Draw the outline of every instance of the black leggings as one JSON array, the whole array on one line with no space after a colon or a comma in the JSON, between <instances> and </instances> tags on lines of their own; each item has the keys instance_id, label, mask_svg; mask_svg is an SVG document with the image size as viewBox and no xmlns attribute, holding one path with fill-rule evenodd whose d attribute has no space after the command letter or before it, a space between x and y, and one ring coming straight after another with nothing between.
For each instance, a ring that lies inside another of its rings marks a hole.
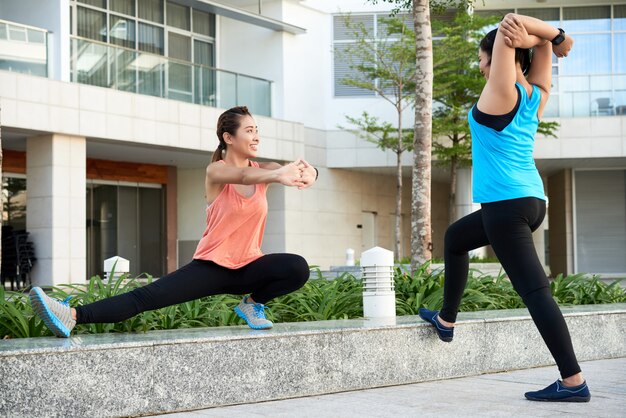
<instances>
[{"instance_id":1,"label":"black leggings","mask_svg":"<svg viewBox=\"0 0 626 418\"><path fill-rule=\"evenodd\" d=\"M300 256L291 254L268 254L238 269L225 268L211 261L195 260L175 271L147 285L126 293L76 308L77 314L77 323L110 323L119 322L145 311L153 310L215 294L243 294L250 293L254 301L263 304L278 296L290 293L302 287L309 278L309 267L305 259Z\"/></svg>"},{"instance_id":2,"label":"black leggings","mask_svg":"<svg viewBox=\"0 0 626 418\"><path fill-rule=\"evenodd\" d=\"M490 244L507 274L514 288L521 297L541 335L556 362L562 377L568 377L580 372L566 323L558 306L551 295L548 279L536 253L531 233L538 228L544 219L546 210L545 201L535 198L521 198L480 205L481 209L463 218L449 226L445 235L444 253L445 265L444 303L439 315L444 321L455 322L458 310L467 280L469 267L468 251Z\"/></svg>"}]
</instances>

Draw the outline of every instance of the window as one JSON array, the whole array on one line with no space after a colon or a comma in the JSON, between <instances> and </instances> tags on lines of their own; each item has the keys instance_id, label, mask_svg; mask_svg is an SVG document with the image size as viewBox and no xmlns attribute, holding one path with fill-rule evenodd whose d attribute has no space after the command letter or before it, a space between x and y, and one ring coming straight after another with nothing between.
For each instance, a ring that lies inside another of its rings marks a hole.
<instances>
[{"instance_id":1,"label":"window","mask_svg":"<svg viewBox=\"0 0 626 418\"><path fill-rule=\"evenodd\" d=\"M80 3L83 3L89 5L98 7L102 8L106 8L106 0L76 0Z\"/></svg>"},{"instance_id":2,"label":"window","mask_svg":"<svg viewBox=\"0 0 626 418\"><path fill-rule=\"evenodd\" d=\"M77 36L104 42L106 42L107 36L106 13L82 7L78 7L77 14L78 12L77 25Z\"/></svg>"},{"instance_id":3,"label":"window","mask_svg":"<svg viewBox=\"0 0 626 418\"><path fill-rule=\"evenodd\" d=\"M135 16L135 0L110 0L110 10L116 12L131 16Z\"/></svg>"},{"instance_id":4,"label":"window","mask_svg":"<svg viewBox=\"0 0 626 418\"><path fill-rule=\"evenodd\" d=\"M352 25L361 25L374 40L375 26L375 15L337 15L333 17L333 32L334 46L333 50L334 58L334 97L349 96L375 97L375 93L369 90L356 87L345 84L345 79L352 78L357 74L357 70L351 68L351 66L360 64L347 55L350 44L355 40L354 28L349 27L347 19L349 18Z\"/></svg>"},{"instance_id":5,"label":"window","mask_svg":"<svg viewBox=\"0 0 626 418\"><path fill-rule=\"evenodd\" d=\"M614 27L613 25L614 30L626 30L626 5L615 5L614 8Z\"/></svg>"},{"instance_id":6,"label":"window","mask_svg":"<svg viewBox=\"0 0 626 418\"><path fill-rule=\"evenodd\" d=\"M185 30L190 30L190 19L189 8L184 6L168 2L167 5L167 24L171 26Z\"/></svg>"},{"instance_id":7,"label":"window","mask_svg":"<svg viewBox=\"0 0 626 418\"><path fill-rule=\"evenodd\" d=\"M215 15L200 11L196 10L193 10L193 32L199 34L211 37L215 37Z\"/></svg>"},{"instance_id":8,"label":"window","mask_svg":"<svg viewBox=\"0 0 626 418\"><path fill-rule=\"evenodd\" d=\"M517 13L524 15L534 17L538 19L542 20L554 26L559 26L560 20L560 12L559 8L530 8L526 9L518 9Z\"/></svg>"},{"instance_id":9,"label":"window","mask_svg":"<svg viewBox=\"0 0 626 418\"><path fill-rule=\"evenodd\" d=\"M26 180L25 176L15 175L2 177L3 226L11 226L15 230L26 230Z\"/></svg>"},{"instance_id":10,"label":"window","mask_svg":"<svg viewBox=\"0 0 626 418\"><path fill-rule=\"evenodd\" d=\"M563 17L564 23L568 28L569 32L588 32L609 31L611 28L610 16L611 17L611 6L589 6L587 7L567 7L563 8Z\"/></svg>"},{"instance_id":11,"label":"window","mask_svg":"<svg viewBox=\"0 0 626 418\"><path fill-rule=\"evenodd\" d=\"M163 23L164 19L163 18L164 13L163 10L163 0L138 0L138 17L142 19L148 20L157 23Z\"/></svg>"},{"instance_id":12,"label":"window","mask_svg":"<svg viewBox=\"0 0 626 418\"><path fill-rule=\"evenodd\" d=\"M110 28L109 33L110 39L110 43L128 48L135 49L135 24L134 20L129 19L122 17L111 15L110 18Z\"/></svg>"},{"instance_id":13,"label":"window","mask_svg":"<svg viewBox=\"0 0 626 418\"><path fill-rule=\"evenodd\" d=\"M138 28L138 49L142 51L163 55L164 53L164 38L163 29L159 27L146 24L140 22Z\"/></svg>"}]
</instances>

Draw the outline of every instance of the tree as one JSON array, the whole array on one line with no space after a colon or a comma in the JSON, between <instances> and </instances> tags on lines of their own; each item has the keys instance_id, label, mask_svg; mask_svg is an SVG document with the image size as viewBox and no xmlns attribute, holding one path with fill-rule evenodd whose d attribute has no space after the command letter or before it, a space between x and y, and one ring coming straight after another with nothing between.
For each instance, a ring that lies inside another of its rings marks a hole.
<instances>
[{"instance_id":1,"label":"tree","mask_svg":"<svg viewBox=\"0 0 626 418\"><path fill-rule=\"evenodd\" d=\"M477 101L484 85L484 79L479 70L476 57L480 42L484 36L486 27L499 22L500 17L482 18L476 15L470 15L464 10L458 10L453 22L445 22L437 19L433 20L433 28L443 37L434 43L434 72L433 99L436 103L433 118L433 153L437 158L437 163L450 168L449 206L449 223L456 221L456 188L458 168L469 165L471 161L471 138L467 116L471 108ZM538 133L555 137L556 122L545 122L541 121Z\"/></svg>"},{"instance_id":2,"label":"tree","mask_svg":"<svg viewBox=\"0 0 626 418\"><path fill-rule=\"evenodd\" d=\"M482 28L496 21L469 14L464 10L459 10L452 22L433 20L433 27L443 38L433 43L434 55L434 74L433 97L435 108L433 115L433 153L437 159L437 163L450 168L449 205L449 223L456 221L456 188L458 168L469 165L471 161L471 140L469 126L467 119L468 112L479 97L484 85L484 81L477 64L476 58L480 40L484 36Z\"/></svg>"},{"instance_id":3,"label":"tree","mask_svg":"<svg viewBox=\"0 0 626 418\"><path fill-rule=\"evenodd\" d=\"M416 53L415 57L416 69L415 98L415 114L413 148L411 224L411 271L415 271L423 264L431 260L432 256L431 199L432 117L433 58L430 16L431 3L427 0L382 0L381 1L396 4L395 12L401 9L411 10L414 28ZM436 8L441 9L451 6L458 8L466 8L469 0L440 0L433 3ZM375 4L379 0L369 0Z\"/></svg>"},{"instance_id":4,"label":"tree","mask_svg":"<svg viewBox=\"0 0 626 418\"><path fill-rule=\"evenodd\" d=\"M359 129L353 131L359 136L375 144L383 150L392 150L396 155L396 193L394 253L399 260L402 256L402 192L403 186L401 157L404 151L412 149L413 139L407 140L407 131L403 126L403 112L412 102L415 83L415 63L414 34L398 16L379 20L385 30L385 37L373 38L363 24L353 24L348 14L345 18L346 27L353 30L355 42L348 45L342 54L351 69L355 70L353 76L341 80L344 84L372 91L395 107L397 119L397 126L381 121L365 112L359 117L346 116L347 121Z\"/></svg>"}]
</instances>

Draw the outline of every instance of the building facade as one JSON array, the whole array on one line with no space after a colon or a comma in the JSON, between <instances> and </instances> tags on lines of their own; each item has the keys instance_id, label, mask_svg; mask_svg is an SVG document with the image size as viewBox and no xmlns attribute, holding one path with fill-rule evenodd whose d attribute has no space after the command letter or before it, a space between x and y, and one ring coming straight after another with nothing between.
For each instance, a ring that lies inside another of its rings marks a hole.
<instances>
[{"instance_id":1,"label":"building facade","mask_svg":"<svg viewBox=\"0 0 626 418\"><path fill-rule=\"evenodd\" d=\"M389 4L364 4L360 1L288 0L51 0L0 1L0 95L3 159L4 224L29 231L38 258L32 281L42 284L80 282L102 271L102 260L117 254L131 261L131 274L148 273L157 277L188 262L205 227L204 171L217 144L214 127L221 110L236 105L248 105L258 121L261 139L259 158L285 162L304 157L321 171L315 187L302 191L272 185L268 192L270 209L263 248L264 252L297 252L323 268L344 263L347 248L360 252L375 245L392 248L395 205L395 154L382 151L341 128L347 115L358 116L363 110L393 123L395 110L377 95L344 86L340 81L349 70L337 52L352 40L340 17L348 12L379 34L380 19L389 13ZM501 14L511 11L533 15L560 25L577 40L570 58L554 62L554 88L546 118L561 123L556 138L537 138L536 160L550 200L548 221L535 235L541 257L554 273L592 272L618 276L626 274L626 9L624 2L488 2L476 6L476 13ZM435 169L433 177L433 244L435 256L441 256L443 235L448 222L448 180L445 169ZM403 257L409 253L411 155L405 154L403 208ZM473 210L469 170L460 177L456 201L461 214ZM412 124L411 110L404 117Z\"/></svg>"}]
</instances>

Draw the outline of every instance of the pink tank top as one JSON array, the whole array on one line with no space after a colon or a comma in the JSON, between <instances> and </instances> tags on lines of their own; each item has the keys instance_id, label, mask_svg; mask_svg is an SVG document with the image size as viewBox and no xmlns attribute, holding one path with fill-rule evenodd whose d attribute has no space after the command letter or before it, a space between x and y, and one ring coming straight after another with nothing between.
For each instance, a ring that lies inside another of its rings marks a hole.
<instances>
[{"instance_id":1,"label":"pink tank top","mask_svg":"<svg viewBox=\"0 0 626 418\"><path fill-rule=\"evenodd\" d=\"M263 255L260 249L266 222L268 208L266 196L267 184L256 184L254 194L248 198L241 195L232 184L226 184L218 196L206 209L207 217L207 225L203 235L198 244L193 258L198 259L212 261L221 266L233 269L242 267L257 259ZM259 163L251 162L252 166L259 167Z\"/></svg>"}]
</instances>

